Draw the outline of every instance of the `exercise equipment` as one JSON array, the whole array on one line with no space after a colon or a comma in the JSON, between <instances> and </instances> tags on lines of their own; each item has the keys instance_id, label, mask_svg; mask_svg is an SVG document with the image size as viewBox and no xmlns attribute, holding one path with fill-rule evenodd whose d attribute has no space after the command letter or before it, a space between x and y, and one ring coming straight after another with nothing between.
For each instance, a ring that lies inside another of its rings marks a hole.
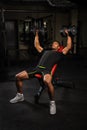
<instances>
[{"instance_id":1,"label":"exercise equipment","mask_svg":"<svg viewBox=\"0 0 87 130\"><path fill-rule=\"evenodd\" d=\"M38 79L40 83L40 87L38 91L35 95L34 98L35 96L35 103L38 103L40 97L42 93L45 88L44 81L43 83L42 75L40 74L35 74L35 77L38 78ZM57 68L57 64L55 64L52 69L51 72L51 73L53 77Z\"/></svg>"},{"instance_id":2,"label":"exercise equipment","mask_svg":"<svg viewBox=\"0 0 87 130\"><path fill-rule=\"evenodd\" d=\"M57 78L54 79L54 75L56 71L58 65L56 64L55 64L52 69L51 72L53 79L53 81L52 82L55 88L60 85L61 87L74 88L74 86L73 82L65 81L60 80ZM35 103L38 103L41 95L43 91L46 87L43 81L42 76L41 74L35 74L35 77L39 80L40 84L40 87L38 91L35 95L34 97L35 99Z\"/></svg>"},{"instance_id":3,"label":"exercise equipment","mask_svg":"<svg viewBox=\"0 0 87 130\"><path fill-rule=\"evenodd\" d=\"M46 31L44 27L36 28L34 27L35 28L31 28L30 31L31 32L35 35L37 28L39 32L40 33L43 35L47 32Z\"/></svg>"},{"instance_id":4,"label":"exercise equipment","mask_svg":"<svg viewBox=\"0 0 87 130\"><path fill-rule=\"evenodd\" d=\"M77 27L74 25L68 27L64 25L63 25L61 29L60 30L60 34L64 37L66 37L67 36L65 32L66 28L68 30L69 34L69 35L74 36L76 36L77 32Z\"/></svg>"}]
</instances>

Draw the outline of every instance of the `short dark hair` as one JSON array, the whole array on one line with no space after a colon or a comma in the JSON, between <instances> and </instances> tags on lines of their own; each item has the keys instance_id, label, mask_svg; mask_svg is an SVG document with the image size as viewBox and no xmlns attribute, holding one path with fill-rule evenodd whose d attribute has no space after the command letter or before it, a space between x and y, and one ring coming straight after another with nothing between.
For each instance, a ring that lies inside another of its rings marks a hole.
<instances>
[{"instance_id":1,"label":"short dark hair","mask_svg":"<svg viewBox=\"0 0 87 130\"><path fill-rule=\"evenodd\" d=\"M60 41L56 40L55 40L51 43L55 42L59 42L58 43L61 44Z\"/></svg>"}]
</instances>

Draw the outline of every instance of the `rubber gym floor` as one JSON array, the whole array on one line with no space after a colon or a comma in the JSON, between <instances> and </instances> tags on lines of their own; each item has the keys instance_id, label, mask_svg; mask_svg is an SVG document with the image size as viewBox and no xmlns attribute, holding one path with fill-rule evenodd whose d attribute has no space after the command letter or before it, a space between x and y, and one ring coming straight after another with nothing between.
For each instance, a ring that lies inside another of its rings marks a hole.
<instances>
[{"instance_id":1,"label":"rubber gym floor","mask_svg":"<svg viewBox=\"0 0 87 130\"><path fill-rule=\"evenodd\" d=\"M23 69L29 68L30 69L32 68L32 64L28 66L28 64L24 65L19 65L7 67L7 68L4 73L1 73L0 90L0 130L86 130L87 128L87 57L81 56L72 56L67 58L63 61L62 66L63 67L59 67L57 71L56 70L55 78L58 77L58 82L60 82L55 85L55 97L57 109L57 111L56 115L50 115L49 112L49 98L47 92L47 90L44 90L39 101L39 104L35 104L34 101L34 96L37 91L38 91L39 85L38 79L33 79L27 80L23 82L23 89L25 100L22 102L14 104L12 104L8 101L16 95L15 78L14 78L16 73L17 73Z\"/></svg>"}]
</instances>

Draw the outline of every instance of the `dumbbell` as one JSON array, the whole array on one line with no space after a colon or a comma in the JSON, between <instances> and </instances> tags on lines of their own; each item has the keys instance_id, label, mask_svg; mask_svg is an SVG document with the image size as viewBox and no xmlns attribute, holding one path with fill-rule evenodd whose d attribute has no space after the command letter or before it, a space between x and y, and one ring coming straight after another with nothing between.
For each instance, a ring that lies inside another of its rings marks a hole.
<instances>
[{"instance_id":1,"label":"dumbbell","mask_svg":"<svg viewBox=\"0 0 87 130\"><path fill-rule=\"evenodd\" d=\"M42 26L42 28L31 28L30 31L31 32L34 34L35 34L37 29L38 29L39 33L41 33L43 36L45 34L45 30Z\"/></svg>"},{"instance_id":2,"label":"dumbbell","mask_svg":"<svg viewBox=\"0 0 87 130\"><path fill-rule=\"evenodd\" d=\"M66 28L68 31L69 35L74 36L77 34L77 27L74 25L68 27L66 26L62 26L62 28L60 30L60 34L64 37L66 37L67 36L65 32Z\"/></svg>"}]
</instances>

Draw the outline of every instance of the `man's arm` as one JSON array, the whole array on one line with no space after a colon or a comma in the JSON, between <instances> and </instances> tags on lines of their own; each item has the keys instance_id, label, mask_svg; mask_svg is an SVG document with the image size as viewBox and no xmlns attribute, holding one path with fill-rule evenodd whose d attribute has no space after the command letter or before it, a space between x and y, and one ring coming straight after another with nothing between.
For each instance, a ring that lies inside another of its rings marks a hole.
<instances>
[{"instance_id":1,"label":"man's arm","mask_svg":"<svg viewBox=\"0 0 87 130\"><path fill-rule=\"evenodd\" d=\"M34 46L37 50L40 54L43 50L43 47L41 46L39 40L38 31L37 29L34 42Z\"/></svg>"},{"instance_id":2,"label":"man's arm","mask_svg":"<svg viewBox=\"0 0 87 130\"><path fill-rule=\"evenodd\" d=\"M64 48L62 52L64 52L62 53L66 55L72 47L72 40L70 36L69 35L67 30L65 30L65 32L67 35L67 44L65 48Z\"/></svg>"}]
</instances>

